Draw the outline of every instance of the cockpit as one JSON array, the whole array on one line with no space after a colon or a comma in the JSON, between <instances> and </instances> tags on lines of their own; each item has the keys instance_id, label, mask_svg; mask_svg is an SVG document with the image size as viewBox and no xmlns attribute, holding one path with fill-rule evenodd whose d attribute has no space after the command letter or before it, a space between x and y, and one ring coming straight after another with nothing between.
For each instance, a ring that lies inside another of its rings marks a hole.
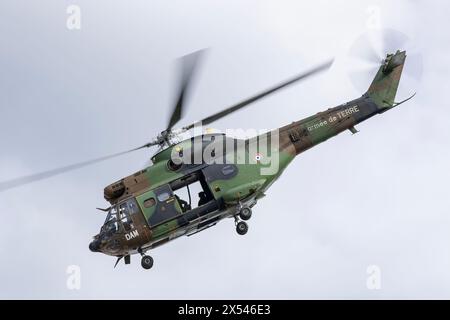
<instances>
[{"instance_id":1,"label":"cockpit","mask_svg":"<svg viewBox=\"0 0 450 320\"><path fill-rule=\"evenodd\" d=\"M103 225L102 226L98 235L94 237L94 241L89 246L92 251L113 252L119 248L119 238L134 229L134 225L133 216L139 212L139 208L134 198L132 198L110 207Z\"/></svg>"},{"instance_id":2,"label":"cockpit","mask_svg":"<svg viewBox=\"0 0 450 320\"><path fill-rule=\"evenodd\" d=\"M133 221L131 216L139 212L139 209L136 202L134 198L132 198L121 203L111 206L101 230L103 232L114 232L112 233L121 232L128 232L134 228Z\"/></svg>"}]
</instances>

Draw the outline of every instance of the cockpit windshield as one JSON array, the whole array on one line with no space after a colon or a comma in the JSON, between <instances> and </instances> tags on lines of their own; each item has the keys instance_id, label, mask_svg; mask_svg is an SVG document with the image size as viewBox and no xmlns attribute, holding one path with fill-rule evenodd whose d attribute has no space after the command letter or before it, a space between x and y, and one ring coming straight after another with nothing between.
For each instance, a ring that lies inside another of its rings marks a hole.
<instances>
[{"instance_id":1,"label":"cockpit windshield","mask_svg":"<svg viewBox=\"0 0 450 320\"><path fill-rule=\"evenodd\" d=\"M116 232L121 231L128 232L134 228L133 220L131 216L139 211L136 201L133 199L129 199L125 201L116 205L111 206L103 226L102 229L106 232Z\"/></svg>"},{"instance_id":2,"label":"cockpit windshield","mask_svg":"<svg viewBox=\"0 0 450 320\"><path fill-rule=\"evenodd\" d=\"M118 223L117 214L117 206L112 206L109 211L103 226L102 229L103 230L107 232L114 232L118 231L118 227L119 227Z\"/></svg>"}]
</instances>

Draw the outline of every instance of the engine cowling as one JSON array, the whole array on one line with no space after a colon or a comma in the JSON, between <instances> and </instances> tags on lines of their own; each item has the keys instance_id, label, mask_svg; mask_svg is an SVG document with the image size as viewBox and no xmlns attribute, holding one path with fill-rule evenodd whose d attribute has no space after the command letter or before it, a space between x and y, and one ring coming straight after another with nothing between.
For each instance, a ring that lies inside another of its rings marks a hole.
<instances>
[{"instance_id":1,"label":"engine cowling","mask_svg":"<svg viewBox=\"0 0 450 320\"><path fill-rule=\"evenodd\" d=\"M122 178L121 180L111 184L104 188L104 197L107 201L111 202L120 197L124 194L125 190L125 186L124 181Z\"/></svg>"}]
</instances>

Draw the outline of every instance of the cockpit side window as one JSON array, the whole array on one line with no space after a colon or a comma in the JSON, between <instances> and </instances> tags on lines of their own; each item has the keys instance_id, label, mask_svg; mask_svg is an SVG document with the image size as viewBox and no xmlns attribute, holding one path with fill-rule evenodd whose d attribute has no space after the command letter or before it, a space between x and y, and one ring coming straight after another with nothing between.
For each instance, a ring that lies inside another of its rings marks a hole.
<instances>
[{"instance_id":1,"label":"cockpit side window","mask_svg":"<svg viewBox=\"0 0 450 320\"><path fill-rule=\"evenodd\" d=\"M131 215L135 214L139 212L139 209L135 200L134 199L130 199L128 202L128 206L130 215Z\"/></svg>"},{"instance_id":2,"label":"cockpit side window","mask_svg":"<svg viewBox=\"0 0 450 320\"><path fill-rule=\"evenodd\" d=\"M123 228L124 232L128 232L134 228L133 219L133 215L134 215L140 212L140 210L135 199L133 198L119 204L119 217L120 223Z\"/></svg>"},{"instance_id":3,"label":"cockpit side window","mask_svg":"<svg viewBox=\"0 0 450 320\"><path fill-rule=\"evenodd\" d=\"M130 230L134 228L133 222L130 215L130 211L135 210L136 205L134 204L132 200L127 200L129 201L124 202L119 205L119 218L125 232L131 231Z\"/></svg>"},{"instance_id":4,"label":"cockpit side window","mask_svg":"<svg viewBox=\"0 0 450 320\"><path fill-rule=\"evenodd\" d=\"M162 202L167 201L170 197L170 193L165 191L162 192L157 195L158 201Z\"/></svg>"}]
</instances>

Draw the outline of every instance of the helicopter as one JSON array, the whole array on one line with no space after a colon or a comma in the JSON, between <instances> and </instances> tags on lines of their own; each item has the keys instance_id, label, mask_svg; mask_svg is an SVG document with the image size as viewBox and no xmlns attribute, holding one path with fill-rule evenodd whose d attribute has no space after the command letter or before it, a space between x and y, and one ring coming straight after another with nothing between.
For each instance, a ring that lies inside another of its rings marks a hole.
<instances>
[{"instance_id":1,"label":"helicopter","mask_svg":"<svg viewBox=\"0 0 450 320\"><path fill-rule=\"evenodd\" d=\"M347 130L353 134L357 133L356 125L374 116L385 112L411 99L414 95L400 102L394 102L406 58L406 51L398 51L392 54L386 54L368 90L360 97L279 128L245 139L237 139L222 133L201 133L181 140L183 134L218 120L286 87L326 70L333 64L332 60L324 63L192 124L177 129L173 128L182 118L187 93L202 52L197 51L182 58L182 72L179 90L167 127L156 138L137 148L91 160L0 183L0 191L47 178L144 148L157 147L157 151L151 159L152 164L145 168L104 187L104 197L110 206L104 209L96 208L106 213L106 218L98 233L93 238L89 245L90 251L103 253L117 258L114 268L122 258L126 264L130 264L131 254L141 254L141 267L151 269L155 260L146 252L182 236L191 236L215 225L225 218L233 218L238 235L245 235L249 228L247 222L252 216L252 209L297 155ZM191 190L195 184L200 192L193 195ZM179 194L183 189L184 199Z\"/></svg>"}]
</instances>

